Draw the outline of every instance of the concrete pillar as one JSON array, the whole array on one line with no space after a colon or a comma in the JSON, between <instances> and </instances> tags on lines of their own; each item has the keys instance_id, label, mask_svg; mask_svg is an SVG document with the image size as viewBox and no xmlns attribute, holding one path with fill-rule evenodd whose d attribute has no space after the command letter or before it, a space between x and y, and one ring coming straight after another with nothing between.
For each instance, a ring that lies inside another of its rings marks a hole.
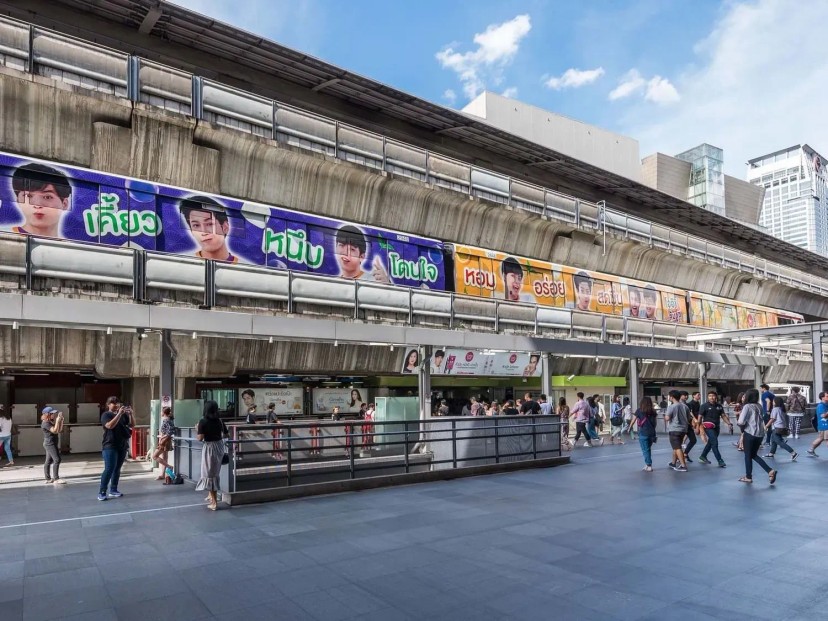
<instances>
[{"instance_id":1,"label":"concrete pillar","mask_svg":"<svg viewBox=\"0 0 828 621\"><path fill-rule=\"evenodd\" d=\"M629 369L628 375L629 377L629 390L631 407L634 412L637 409L641 399L639 377L639 362L637 358L630 358L628 363Z\"/></svg>"},{"instance_id":2,"label":"concrete pillar","mask_svg":"<svg viewBox=\"0 0 828 621\"><path fill-rule=\"evenodd\" d=\"M164 397L166 396L173 400L175 399L175 362L177 353L172 343L170 330L164 330L161 335L160 354L160 363L159 392L158 399L163 402Z\"/></svg>"},{"instance_id":3,"label":"concrete pillar","mask_svg":"<svg viewBox=\"0 0 828 621\"><path fill-rule=\"evenodd\" d=\"M420 419L424 420L431 417L431 385L430 366L433 349L431 346L425 346L421 358L424 362L421 366L418 376L418 392L420 415Z\"/></svg>"},{"instance_id":4,"label":"concrete pillar","mask_svg":"<svg viewBox=\"0 0 828 621\"><path fill-rule=\"evenodd\" d=\"M551 356L548 352L544 352L541 356L542 380L542 385L541 392L546 395L548 399L551 399L552 390L551 377Z\"/></svg>"},{"instance_id":5,"label":"concrete pillar","mask_svg":"<svg viewBox=\"0 0 828 621\"><path fill-rule=\"evenodd\" d=\"M702 404L706 398L708 386L707 381L708 363L698 363L699 375L698 389L701 394Z\"/></svg>"},{"instance_id":6,"label":"concrete pillar","mask_svg":"<svg viewBox=\"0 0 828 621\"><path fill-rule=\"evenodd\" d=\"M759 366L754 366L754 386L757 390L763 382L764 384L763 373L763 368Z\"/></svg>"},{"instance_id":7,"label":"concrete pillar","mask_svg":"<svg viewBox=\"0 0 828 621\"><path fill-rule=\"evenodd\" d=\"M822 359L823 355L822 346L822 334L819 330L812 333L812 348L813 370L814 392L811 402L817 402L819 393L824 390L823 371L823 364Z\"/></svg>"}]
</instances>

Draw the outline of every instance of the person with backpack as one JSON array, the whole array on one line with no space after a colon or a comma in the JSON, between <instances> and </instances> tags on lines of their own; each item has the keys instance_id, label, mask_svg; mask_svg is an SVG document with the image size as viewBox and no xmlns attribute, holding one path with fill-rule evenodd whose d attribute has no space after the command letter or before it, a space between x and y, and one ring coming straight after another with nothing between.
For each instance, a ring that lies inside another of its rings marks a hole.
<instances>
[{"instance_id":1,"label":"person with backpack","mask_svg":"<svg viewBox=\"0 0 828 621\"><path fill-rule=\"evenodd\" d=\"M791 461L796 461L798 454L787 443L784 438L789 434L789 423L785 407L784 400L778 396L774 398L773 408L771 412L770 420L765 427L772 431L771 436L770 451L763 457L770 458L774 458L777 446L782 448L791 454Z\"/></svg>"},{"instance_id":2,"label":"person with backpack","mask_svg":"<svg viewBox=\"0 0 828 621\"><path fill-rule=\"evenodd\" d=\"M656 426L657 422L657 415L651 398L646 396L641 399L639 407L634 414L634 420L638 427L638 437L645 464L643 470L647 472L653 472L652 461L652 446L657 440Z\"/></svg>"},{"instance_id":3,"label":"person with backpack","mask_svg":"<svg viewBox=\"0 0 828 621\"><path fill-rule=\"evenodd\" d=\"M621 438L624 423L622 414L621 397L617 395L613 399L610 406L611 440L611 444L624 444Z\"/></svg>"},{"instance_id":4,"label":"person with backpack","mask_svg":"<svg viewBox=\"0 0 828 621\"><path fill-rule=\"evenodd\" d=\"M690 411L686 404L681 401L681 392L676 390L671 390L668 395L671 402L665 414L665 420L667 423L667 429L673 456L670 465L672 469L678 472L687 472L685 453L683 449L683 442L686 435L690 417Z\"/></svg>"},{"instance_id":5,"label":"person with backpack","mask_svg":"<svg viewBox=\"0 0 828 621\"><path fill-rule=\"evenodd\" d=\"M590 441L598 440L599 446L604 444L603 438L601 438L596 428L597 424L600 419L600 415L599 408L595 400L594 396L587 396L586 401L589 417L587 424L587 429Z\"/></svg>"},{"instance_id":6,"label":"person with backpack","mask_svg":"<svg viewBox=\"0 0 828 621\"><path fill-rule=\"evenodd\" d=\"M778 473L767 464L758 454L759 448L766 432L762 409L760 405L760 395L758 390L754 388L745 392L745 401L738 419L738 424L742 430L745 461L745 475L738 480L749 484L753 482L752 471L754 461L768 474L770 484L774 484Z\"/></svg>"},{"instance_id":7,"label":"person with backpack","mask_svg":"<svg viewBox=\"0 0 828 621\"><path fill-rule=\"evenodd\" d=\"M791 388L791 393L788 398L786 404L789 432L793 439L799 439L802 420L805 414L807 402L804 396L800 394L800 387L795 386Z\"/></svg>"}]
</instances>

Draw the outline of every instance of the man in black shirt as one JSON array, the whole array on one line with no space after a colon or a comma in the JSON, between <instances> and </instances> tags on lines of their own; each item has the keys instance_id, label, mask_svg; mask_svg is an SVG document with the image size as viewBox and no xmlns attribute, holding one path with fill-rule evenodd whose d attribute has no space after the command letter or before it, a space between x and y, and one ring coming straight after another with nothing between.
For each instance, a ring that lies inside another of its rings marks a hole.
<instances>
[{"instance_id":1,"label":"man in black shirt","mask_svg":"<svg viewBox=\"0 0 828 621\"><path fill-rule=\"evenodd\" d=\"M502 411L502 415L508 415L513 416L519 414L518 410L515 408L514 401L508 400L505 405Z\"/></svg>"},{"instance_id":2,"label":"man in black shirt","mask_svg":"<svg viewBox=\"0 0 828 621\"><path fill-rule=\"evenodd\" d=\"M720 431L720 421L724 420L731 430L733 426L723 407L718 401L718 397L715 390L710 390L707 396L707 402L702 405L698 412L697 420L700 426L703 426L707 439L707 443L698 461L703 464L711 464L707 457L711 449L720 467L727 467L721 456L718 446L718 438Z\"/></svg>"},{"instance_id":3,"label":"man in black shirt","mask_svg":"<svg viewBox=\"0 0 828 621\"><path fill-rule=\"evenodd\" d=\"M689 456L690 451L697 444L697 439L695 431L696 419L698 415L700 407L700 400L701 396L699 392L694 393L692 399L688 399L689 395L686 391L682 391L682 399L686 404L690 410L691 416L689 419L687 434L688 439L684 449L685 458L689 463L693 463Z\"/></svg>"},{"instance_id":4,"label":"man in black shirt","mask_svg":"<svg viewBox=\"0 0 828 621\"><path fill-rule=\"evenodd\" d=\"M539 403L531 398L531 394L527 392L524 396L524 400L520 408L520 414L525 415L539 415L541 410Z\"/></svg>"},{"instance_id":5,"label":"man in black shirt","mask_svg":"<svg viewBox=\"0 0 828 621\"><path fill-rule=\"evenodd\" d=\"M104 501L110 498L118 498L123 495L118 489L121 468L126 458L128 446L134 424L132 408L122 405L118 397L112 396L107 399L106 408L100 420L103 429L102 450L104 462L104 471L102 475L98 500Z\"/></svg>"}]
</instances>

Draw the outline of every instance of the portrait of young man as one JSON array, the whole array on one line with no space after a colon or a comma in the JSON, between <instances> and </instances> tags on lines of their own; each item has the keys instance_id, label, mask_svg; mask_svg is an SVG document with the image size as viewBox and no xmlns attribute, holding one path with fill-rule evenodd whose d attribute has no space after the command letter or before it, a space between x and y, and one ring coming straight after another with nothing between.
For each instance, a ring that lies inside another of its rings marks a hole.
<instances>
[{"instance_id":1,"label":"portrait of young man","mask_svg":"<svg viewBox=\"0 0 828 621\"><path fill-rule=\"evenodd\" d=\"M10 227L11 232L55 238L62 238L60 227L63 216L71 207L71 197L72 189L66 176L56 169L42 164L32 163L17 168L12 177L12 185L17 205L24 220L22 224Z\"/></svg>"},{"instance_id":2,"label":"portrait of young man","mask_svg":"<svg viewBox=\"0 0 828 621\"><path fill-rule=\"evenodd\" d=\"M337 231L335 242L335 252L340 270L340 277L361 280L365 280L387 284L391 284L390 278L383 265L380 257L376 256L369 271L365 271L363 267L367 252L367 241L364 234L354 225L345 225Z\"/></svg>"},{"instance_id":3,"label":"portrait of young man","mask_svg":"<svg viewBox=\"0 0 828 621\"><path fill-rule=\"evenodd\" d=\"M181 201L179 208L182 216L192 237L199 247L194 256L201 258L234 263L238 263L238 258L231 253L227 244L227 239L230 233L230 223L223 206L215 200L208 197L196 196Z\"/></svg>"}]
</instances>

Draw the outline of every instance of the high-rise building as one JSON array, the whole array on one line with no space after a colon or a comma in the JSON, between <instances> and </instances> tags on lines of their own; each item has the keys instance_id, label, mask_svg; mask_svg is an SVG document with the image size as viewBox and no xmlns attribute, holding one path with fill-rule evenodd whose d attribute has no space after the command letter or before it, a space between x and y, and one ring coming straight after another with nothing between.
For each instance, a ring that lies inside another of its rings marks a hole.
<instances>
[{"instance_id":1,"label":"high-rise building","mask_svg":"<svg viewBox=\"0 0 828 621\"><path fill-rule=\"evenodd\" d=\"M748 161L747 181L765 188L765 195L759 223L773 236L824 256L828 256L828 184L826 178L825 159L805 143L754 158Z\"/></svg>"}]
</instances>

